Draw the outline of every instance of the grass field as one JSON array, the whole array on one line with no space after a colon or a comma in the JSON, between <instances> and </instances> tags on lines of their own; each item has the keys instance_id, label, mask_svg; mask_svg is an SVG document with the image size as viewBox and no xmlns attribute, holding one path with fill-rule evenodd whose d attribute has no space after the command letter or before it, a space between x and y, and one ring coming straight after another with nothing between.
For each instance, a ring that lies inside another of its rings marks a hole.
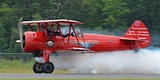
<instances>
[{"instance_id":1,"label":"grass field","mask_svg":"<svg viewBox=\"0 0 160 80\"><path fill-rule=\"evenodd\" d=\"M33 63L34 65L34 60L28 61L27 62L22 60L12 60L0 59L0 73L33 73L32 69ZM160 80L160 79L82 79L84 78L80 79L62 79L64 78L60 79L44 79L46 78L42 79L34 79L30 78L26 79L17 79L19 78L15 79L1 79L0 77L0 80ZM71 72L67 71L61 70L56 69L54 72L54 74L68 74Z\"/></svg>"},{"instance_id":2,"label":"grass field","mask_svg":"<svg viewBox=\"0 0 160 80\"><path fill-rule=\"evenodd\" d=\"M28 61L27 62L22 60L14 60L0 59L0 73L33 73L32 68L33 64L35 63L34 60ZM71 73L69 71L59 70L60 69L55 69L54 74L66 74Z\"/></svg>"}]
</instances>

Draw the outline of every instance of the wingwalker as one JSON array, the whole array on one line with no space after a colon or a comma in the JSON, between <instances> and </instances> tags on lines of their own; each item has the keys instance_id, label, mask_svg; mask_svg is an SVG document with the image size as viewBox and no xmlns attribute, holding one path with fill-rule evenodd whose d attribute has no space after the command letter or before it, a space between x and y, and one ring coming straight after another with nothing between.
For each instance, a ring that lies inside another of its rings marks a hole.
<instances>
[{"instance_id":1,"label":"wingwalker","mask_svg":"<svg viewBox=\"0 0 160 80\"><path fill-rule=\"evenodd\" d=\"M61 52L65 52L69 51L72 52L86 53L103 52L121 50L136 50L138 49L147 47L150 43L150 36L148 30L142 21L136 19L128 30L124 35L125 36L114 36L98 34L83 33L81 29L81 25L84 23L78 21L65 19L57 19L58 14L60 9L60 3L56 12L52 14L44 20L30 21L23 21L22 23L22 17L19 21L18 26L20 34L20 40L15 41L21 44L21 47L25 53L26 52L33 53L33 55L36 61L34 65L33 66L33 71L36 73L52 73L54 70L54 64L50 62L50 55L51 53L55 54L56 53L57 54ZM30 30L23 33L23 27L28 27ZM52 15L53 16L56 15L56 19L52 19ZM33 29L34 26L34 31Z\"/></svg>"}]
</instances>

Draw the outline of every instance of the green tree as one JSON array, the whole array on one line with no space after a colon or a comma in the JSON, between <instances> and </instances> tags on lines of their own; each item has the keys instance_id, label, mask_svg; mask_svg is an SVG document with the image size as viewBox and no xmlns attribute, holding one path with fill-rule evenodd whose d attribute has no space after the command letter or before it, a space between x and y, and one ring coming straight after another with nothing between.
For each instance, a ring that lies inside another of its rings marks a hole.
<instances>
[{"instance_id":1,"label":"green tree","mask_svg":"<svg viewBox=\"0 0 160 80\"><path fill-rule=\"evenodd\" d=\"M20 44L17 44L15 43L18 38L19 40L19 36L17 28L17 23L20 17L23 17L24 20L36 20L45 19L48 15L48 13L52 11L54 8L55 10L54 0L48 0L48 2L44 0L40 1L36 0L13 0L9 1L3 1L0 5L0 21L2 25L0 25L3 31L0 31L4 33L0 35L4 37L0 37L1 43L4 46L0 47L2 53L3 52L21 52L20 48ZM4 35L6 36L3 36Z\"/></svg>"},{"instance_id":2,"label":"green tree","mask_svg":"<svg viewBox=\"0 0 160 80\"><path fill-rule=\"evenodd\" d=\"M159 18L160 13L160 9L158 8L160 8L159 4L160 6L160 1L158 0L135 0L137 1L129 0L124 1L128 3L128 7L130 10L131 11L129 15L128 14L128 19L125 19L130 22L130 23L137 19L142 20L147 26L151 32L156 32L154 31L160 30L159 25L160 25L159 20L160 22L160 16Z\"/></svg>"},{"instance_id":3,"label":"green tree","mask_svg":"<svg viewBox=\"0 0 160 80\"><path fill-rule=\"evenodd\" d=\"M118 29L126 29L127 25L126 24L127 22L125 17L130 11L127 6L128 4L122 0L104 0L105 7L104 5L103 10L104 11L103 14L105 15L105 19L104 20L103 25L108 26L113 30Z\"/></svg>"},{"instance_id":4,"label":"green tree","mask_svg":"<svg viewBox=\"0 0 160 80\"><path fill-rule=\"evenodd\" d=\"M82 11L80 9L81 5L80 7L81 3L81 1L75 0L65 0L63 4L62 3L61 12L61 16L62 18L71 19L81 20L81 14L83 14L79 11Z\"/></svg>"},{"instance_id":5,"label":"green tree","mask_svg":"<svg viewBox=\"0 0 160 80\"><path fill-rule=\"evenodd\" d=\"M4 52L5 49L7 45L6 43L7 41L5 39L6 30L1 26L3 26L0 22L0 46L1 44L0 48L0 52Z\"/></svg>"},{"instance_id":6,"label":"green tree","mask_svg":"<svg viewBox=\"0 0 160 80\"><path fill-rule=\"evenodd\" d=\"M160 1L158 0L46 0L1 0L0 3L0 46L0 52L21 52L20 48L20 44L16 44L15 42L18 38L19 40L19 35L17 27L17 23L19 19L19 18L23 17L23 20L39 20L47 18L49 15L56 11L58 2L59 3L61 3L61 10L58 18L74 19L85 23L84 25L83 25L85 29L90 27L91 28L98 32L99 31L103 32L107 30L110 31L118 33L121 29L126 31L128 27L132 24L134 20L138 19L143 21L147 26L153 35L154 34L160 34L160 26L159 28L160 22L159 24L160 18L159 19L160 11ZM54 16L53 19L55 18Z\"/></svg>"},{"instance_id":7,"label":"green tree","mask_svg":"<svg viewBox=\"0 0 160 80\"><path fill-rule=\"evenodd\" d=\"M2 32L3 36L4 34L2 44L3 44L3 48L2 52L6 52L9 47L10 43L11 35L11 28L14 24L15 26L15 22L14 22L17 16L13 16L13 11L14 11L9 5L5 3L1 3L0 8L0 14L1 18L0 16L0 21L2 25L0 26L4 27L2 29L3 34Z\"/></svg>"},{"instance_id":8,"label":"green tree","mask_svg":"<svg viewBox=\"0 0 160 80\"><path fill-rule=\"evenodd\" d=\"M104 15L102 14L103 12L102 8L104 7L104 1L102 0L83 0L82 3L81 8L81 12L83 15L83 17L82 18L88 28L89 27L94 28L94 27L103 26L101 25L104 18Z\"/></svg>"},{"instance_id":9,"label":"green tree","mask_svg":"<svg viewBox=\"0 0 160 80\"><path fill-rule=\"evenodd\" d=\"M125 20L127 20L129 24L133 22L133 20L142 20L145 24L149 30L150 34L151 34L151 38L152 40L151 45L155 46L159 46L159 42L160 36L159 38L160 32L160 22L159 24L160 19L159 14L160 16L160 1L158 0L134 0L136 1L130 0L126 0L124 1L128 3L128 7L130 10L131 11L129 15L128 14L128 19Z\"/></svg>"}]
</instances>

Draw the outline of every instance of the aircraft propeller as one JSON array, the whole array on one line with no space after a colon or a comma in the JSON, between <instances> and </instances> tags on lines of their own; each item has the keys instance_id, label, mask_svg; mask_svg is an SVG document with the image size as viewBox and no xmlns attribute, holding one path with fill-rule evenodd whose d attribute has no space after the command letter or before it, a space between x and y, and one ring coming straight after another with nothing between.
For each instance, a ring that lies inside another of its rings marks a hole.
<instances>
[{"instance_id":1,"label":"aircraft propeller","mask_svg":"<svg viewBox=\"0 0 160 80\"><path fill-rule=\"evenodd\" d=\"M22 16L19 20L17 28L18 26L19 30L20 40L17 40L16 42L21 44L21 47L23 51L23 38L22 40L23 32L22 33L23 29L21 22L22 22Z\"/></svg>"}]
</instances>

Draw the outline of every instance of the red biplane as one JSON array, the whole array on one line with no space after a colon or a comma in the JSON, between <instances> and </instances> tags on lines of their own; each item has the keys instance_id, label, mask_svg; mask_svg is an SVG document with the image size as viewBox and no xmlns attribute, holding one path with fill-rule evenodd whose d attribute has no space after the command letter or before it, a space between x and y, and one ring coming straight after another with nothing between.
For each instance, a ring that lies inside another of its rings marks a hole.
<instances>
[{"instance_id":1,"label":"red biplane","mask_svg":"<svg viewBox=\"0 0 160 80\"><path fill-rule=\"evenodd\" d=\"M47 20L29 21L25 21L21 22L21 18L18 25L20 29L20 40L17 40L17 42L21 43L21 48L26 52L33 53L34 57L37 58L43 58L43 61L37 61L33 66L33 71L36 73L51 73L54 71L54 67L53 63L51 63L49 59L51 53L56 53L56 54L61 51L76 51L85 54L85 53L104 52L108 51L125 50L136 50L138 49L147 47L150 43L150 36L148 30L142 21L138 20L135 20L134 22L128 30L124 35L125 36L112 36L108 35L96 34L83 33L80 27L84 23L82 23L78 21L65 19ZM22 27L26 27L28 26L30 30L23 33L22 35ZM33 31L32 28L37 28L37 31Z\"/></svg>"}]
</instances>

